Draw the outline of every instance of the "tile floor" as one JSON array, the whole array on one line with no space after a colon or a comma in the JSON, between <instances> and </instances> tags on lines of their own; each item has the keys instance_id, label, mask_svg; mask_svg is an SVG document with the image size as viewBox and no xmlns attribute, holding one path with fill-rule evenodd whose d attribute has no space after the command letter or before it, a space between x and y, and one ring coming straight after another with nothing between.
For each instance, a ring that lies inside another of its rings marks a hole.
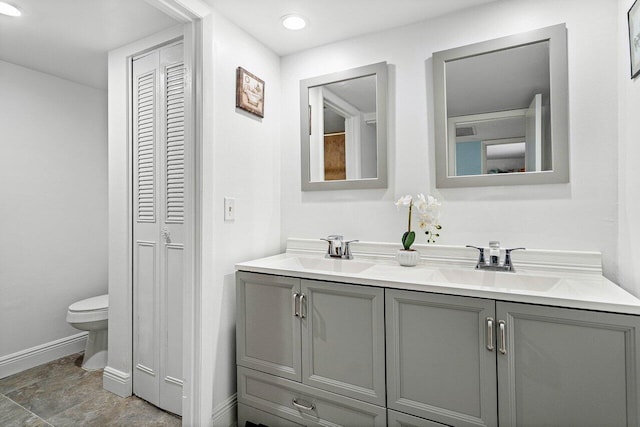
<instances>
[{"instance_id":1,"label":"tile floor","mask_svg":"<svg viewBox=\"0 0 640 427\"><path fill-rule=\"evenodd\" d=\"M56 427L115 426L181 426L181 419L158 408L134 396L125 399L102 389L102 370L90 372L81 369L82 354L75 354L28 370L0 380L0 427L29 427L52 426Z\"/></svg>"}]
</instances>

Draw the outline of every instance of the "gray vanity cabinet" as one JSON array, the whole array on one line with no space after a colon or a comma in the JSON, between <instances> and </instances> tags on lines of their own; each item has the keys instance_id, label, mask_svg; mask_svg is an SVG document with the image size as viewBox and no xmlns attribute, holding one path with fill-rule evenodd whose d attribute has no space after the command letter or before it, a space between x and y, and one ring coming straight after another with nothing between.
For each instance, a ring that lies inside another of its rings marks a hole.
<instances>
[{"instance_id":1,"label":"gray vanity cabinet","mask_svg":"<svg viewBox=\"0 0 640 427\"><path fill-rule=\"evenodd\" d=\"M523 426L638 426L640 415L638 411L639 393L640 356L636 348L640 342L640 317L635 316L503 302L496 302L497 318L504 321L505 353L498 352L499 422L501 426ZM497 340L502 340L499 326Z\"/></svg>"},{"instance_id":2,"label":"gray vanity cabinet","mask_svg":"<svg viewBox=\"0 0 640 427\"><path fill-rule=\"evenodd\" d=\"M453 426L476 426L480 425L517 427L558 426L640 426L639 398L640 355L637 350L640 339L640 317L636 316L525 304L388 289L386 295L387 337L387 390L390 425L424 425L391 411L395 410L431 421Z\"/></svg>"},{"instance_id":3,"label":"gray vanity cabinet","mask_svg":"<svg viewBox=\"0 0 640 427\"><path fill-rule=\"evenodd\" d=\"M386 289L387 346L387 386L388 408L448 425L463 426L497 426L497 403L495 350L488 350L495 345L487 334L487 319L495 319L495 304L493 300L432 294L420 292Z\"/></svg>"},{"instance_id":4,"label":"gray vanity cabinet","mask_svg":"<svg viewBox=\"0 0 640 427\"><path fill-rule=\"evenodd\" d=\"M247 272L237 272L237 351L239 420L272 426L388 426L397 427L484 426L516 427L559 426L640 426L640 352L640 316L608 313L376 287L316 281Z\"/></svg>"},{"instance_id":5,"label":"gray vanity cabinet","mask_svg":"<svg viewBox=\"0 0 640 427\"><path fill-rule=\"evenodd\" d=\"M318 420L306 422L304 406L312 405L328 417L325 421L345 425L351 425L347 420L352 419L353 425L386 425L384 288L324 282L245 272L237 272L237 330L238 398L239 402L304 425L315 425ZM303 402L302 406L292 403L296 395ZM279 401L272 401L277 394ZM325 396L324 404L319 396ZM340 404L334 408L336 400Z\"/></svg>"}]
</instances>

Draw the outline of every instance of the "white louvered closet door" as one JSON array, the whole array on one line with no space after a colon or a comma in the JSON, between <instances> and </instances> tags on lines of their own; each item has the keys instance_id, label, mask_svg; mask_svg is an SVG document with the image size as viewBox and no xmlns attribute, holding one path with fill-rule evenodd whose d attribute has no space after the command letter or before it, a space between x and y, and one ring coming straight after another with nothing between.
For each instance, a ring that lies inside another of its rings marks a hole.
<instances>
[{"instance_id":1,"label":"white louvered closet door","mask_svg":"<svg viewBox=\"0 0 640 427\"><path fill-rule=\"evenodd\" d=\"M158 49L134 60L132 78L132 118L134 173L133 312L133 358L133 390L135 394L157 406L177 414L181 414L182 398L182 307L184 262L185 167L184 158L184 80L183 44L180 43Z\"/></svg>"}]
</instances>

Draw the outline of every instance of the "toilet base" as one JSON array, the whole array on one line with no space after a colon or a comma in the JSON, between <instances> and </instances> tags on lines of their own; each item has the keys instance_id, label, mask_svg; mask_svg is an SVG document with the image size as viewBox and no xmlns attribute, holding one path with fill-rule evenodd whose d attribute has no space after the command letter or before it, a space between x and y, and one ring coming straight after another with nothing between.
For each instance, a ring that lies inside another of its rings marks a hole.
<instances>
[{"instance_id":1,"label":"toilet base","mask_svg":"<svg viewBox=\"0 0 640 427\"><path fill-rule=\"evenodd\" d=\"M92 371L106 368L107 360L108 336L107 329L95 331L89 331L82 364L82 368L88 371Z\"/></svg>"}]
</instances>

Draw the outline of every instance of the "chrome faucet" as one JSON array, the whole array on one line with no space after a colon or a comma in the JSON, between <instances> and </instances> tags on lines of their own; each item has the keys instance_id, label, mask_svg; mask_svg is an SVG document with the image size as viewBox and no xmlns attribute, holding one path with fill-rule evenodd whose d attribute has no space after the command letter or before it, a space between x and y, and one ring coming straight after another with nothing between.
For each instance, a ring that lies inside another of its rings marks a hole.
<instances>
[{"instance_id":1,"label":"chrome faucet","mask_svg":"<svg viewBox=\"0 0 640 427\"><path fill-rule=\"evenodd\" d=\"M474 248L479 251L479 257L475 268L479 270L502 271L515 272L511 257L511 252L515 250L526 250L522 247L518 248L504 249L505 254L503 263L500 260L501 250L499 241L490 241L488 251L489 252L488 261L485 255L485 251L487 248L473 246L471 245L466 245L466 247Z\"/></svg>"},{"instance_id":2,"label":"chrome faucet","mask_svg":"<svg viewBox=\"0 0 640 427\"><path fill-rule=\"evenodd\" d=\"M328 251L324 258L326 258L353 259L353 256L350 247L350 243L357 242L359 240L344 241L342 235L331 235L326 238L320 239L328 242Z\"/></svg>"}]
</instances>

